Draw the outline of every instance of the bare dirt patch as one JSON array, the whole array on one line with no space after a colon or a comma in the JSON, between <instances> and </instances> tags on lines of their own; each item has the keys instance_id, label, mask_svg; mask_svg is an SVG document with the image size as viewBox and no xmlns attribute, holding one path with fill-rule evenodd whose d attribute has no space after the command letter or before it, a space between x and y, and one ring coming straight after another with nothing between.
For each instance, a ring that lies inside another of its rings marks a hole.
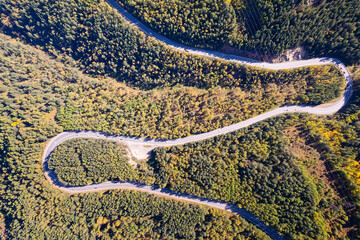
<instances>
[{"instance_id":1,"label":"bare dirt patch","mask_svg":"<svg viewBox=\"0 0 360 240\"><path fill-rule=\"evenodd\" d=\"M55 122L55 117L57 113L57 109L55 107L55 109L45 115L45 119L51 122L55 123L56 121Z\"/></svg>"},{"instance_id":2,"label":"bare dirt patch","mask_svg":"<svg viewBox=\"0 0 360 240\"><path fill-rule=\"evenodd\" d=\"M301 60L308 59L309 55L303 47L301 46L291 49L289 49L281 53L272 55L270 54L266 54L259 52L255 51L243 50L237 49L228 45L224 45L220 50L222 52L228 54L230 54L262 61L274 63L279 63L284 62Z\"/></svg>"},{"instance_id":3,"label":"bare dirt patch","mask_svg":"<svg viewBox=\"0 0 360 240\"><path fill-rule=\"evenodd\" d=\"M5 240L7 239L6 231L5 222L4 216L1 213L0 218L0 239Z\"/></svg>"},{"instance_id":4,"label":"bare dirt patch","mask_svg":"<svg viewBox=\"0 0 360 240\"><path fill-rule=\"evenodd\" d=\"M289 139L290 143L289 145L289 149L291 153L298 157L298 161L305 167L309 174L313 177L316 182L324 182L329 187L331 187L330 179L327 176L327 169L325 163L321 158L320 154L315 148L311 146L306 143L306 139L301 130L296 127L292 127L284 130L285 136Z\"/></svg>"}]
</instances>

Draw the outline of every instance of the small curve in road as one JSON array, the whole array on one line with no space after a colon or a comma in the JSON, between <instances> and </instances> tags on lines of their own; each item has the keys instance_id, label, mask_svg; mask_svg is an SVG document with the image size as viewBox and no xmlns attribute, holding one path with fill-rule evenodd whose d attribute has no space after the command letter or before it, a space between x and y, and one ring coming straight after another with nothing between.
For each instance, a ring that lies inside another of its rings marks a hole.
<instances>
[{"instance_id":1,"label":"small curve in road","mask_svg":"<svg viewBox=\"0 0 360 240\"><path fill-rule=\"evenodd\" d=\"M61 190L71 193L79 193L115 189L122 189L137 190L161 196L170 197L189 202L217 208L229 211L237 214L255 225L273 239L280 240L285 239L258 218L244 209L240 208L236 205L220 201L217 201L186 194L174 192L168 189L162 189L156 186L150 186L137 182L107 182L96 184L81 186L68 186L61 183L55 173L48 168L48 159L56 147L66 140L74 138L82 137L112 140L125 143L131 148L131 144L142 145L144 152L138 155L143 156L156 147L161 147L179 145L203 140L238 130L249 126L253 124L281 114L295 112L301 112L327 115L336 113L347 103L351 96L352 90L352 79L346 67L339 60L331 58L317 58L306 60L273 64L221 53L209 50L200 49L187 46L177 43L162 36L153 31L140 22L113 0L105 0L130 22L135 25L146 34L153 37L171 47L178 50L212 58L216 58L228 61L233 61L238 63L257 67L277 70L304 67L314 65L318 65L333 64L340 68L346 80L346 86L345 91L341 98L333 103L316 106L309 106L297 105L281 107L241 122L209 132L178 139L166 140L147 139L123 136L118 136L97 132L88 131L76 132L63 132L51 139L45 147L42 159L46 177L52 185ZM151 146L150 148L143 146Z\"/></svg>"}]
</instances>

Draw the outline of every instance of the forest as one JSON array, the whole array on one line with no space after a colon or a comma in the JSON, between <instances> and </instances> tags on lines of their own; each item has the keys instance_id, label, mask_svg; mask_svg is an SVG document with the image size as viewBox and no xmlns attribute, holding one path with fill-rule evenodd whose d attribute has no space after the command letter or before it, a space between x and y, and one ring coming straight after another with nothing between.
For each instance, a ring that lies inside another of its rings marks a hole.
<instances>
[{"instance_id":1,"label":"forest","mask_svg":"<svg viewBox=\"0 0 360 240\"><path fill-rule=\"evenodd\" d=\"M20 1L0 0L1 30L46 52L52 57L0 34L0 234L10 239L120 238L124 236L130 239L146 238L153 239L175 238L196 239L269 239L265 235L239 217L223 212L136 192L118 190L95 193L69 195L53 188L45 178L41 162L41 155L47 140L63 131L88 129L126 135L159 138L173 138L206 131L230 124L283 104L303 103L316 104L329 101L340 95L344 83L338 70L330 66L304 68L288 71L267 71L176 52L135 30L101 1L89 0ZM323 117L293 114L272 119L235 133L193 144L165 149L157 149L149 162L141 165L137 172L126 164L123 153L98 157L90 165L97 167L110 156L120 159L119 166L128 170L131 176L138 174L139 180L176 190L228 201L248 209L290 239L356 239L359 235L359 178L359 141L360 123L359 82L360 76L359 67L350 68L354 78L354 91L352 100L345 110L333 116ZM97 182L112 177L125 179L129 176L113 173L105 166L106 174L87 175L87 182ZM104 143L101 154L114 147L113 143ZM339 44L330 46L335 56L341 52ZM325 0L323 5L315 6L306 10L330 7ZM63 180L75 181L74 177L64 173ZM79 151L86 152L85 144L79 143ZM87 77L77 67L98 78ZM345 52L341 59L348 59L349 52ZM353 19L353 15L343 11L350 17L343 20ZM359 52L354 47L353 58ZM69 160L58 157L58 161ZM321 176L318 168L325 172Z\"/></svg>"},{"instance_id":2,"label":"forest","mask_svg":"<svg viewBox=\"0 0 360 240\"><path fill-rule=\"evenodd\" d=\"M123 238L132 239L222 239L270 239L266 235L240 217L225 212L134 191L116 190L97 193L75 194L66 194L53 187L45 178L41 158L46 142L52 137L63 131L63 127L57 124L54 119L56 110L64 101L63 91L77 81L85 81L89 80L77 70L58 61L31 47L23 45L8 37L0 34L0 166L0 239L119 239ZM122 149L112 156L125 162L117 163L121 168L126 168L124 153ZM118 150L118 144L103 144L102 153L114 148ZM79 151L82 145L80 140L77 144ZM64 57L63 62L70 60ZM104 160L104 158L98 158L94 160ZM90 160L84 156L83 160Z\"/></svg>"},{"instance_id":3,"label":"forest","mask_svg":"<svg viewBox=\"0 0 360 240\"><path fill-rule=\"evenodd\" d=\"M247 40L239 43L245 42L242 46L237 43L235 46L246 49L259 51L265 53L275 54L294 47L302 46L308 51L311 56L330 56L338 58L346 64L360 64L360 6L357 0L322 0L312 5L308 5L306 0L287 0L283 1L271 0L236 0L231 2L234 7L238 19L242 19L245 24L247 31Z\"/></svg>"},{"instance_id":4,"label":"forest","mask_svg":"<svg viewBox=\"0 0 360 240\"><path fill-rule=\"evenodd\" d=\"M78 186L104 182L108 180L108 179L120 181L127 180L133 181L138 179L137 175L133 168L130 164L128 154L124 146L118 143L102 140L80 138L78 139L71 139L56 148L48 161L48 168L54 171L60 182L66 185Z\"/></svg>"},{"instance_id":5,"label":"forest","mask_svg":"<svg viewBox=\"0 0 360 240\"><path fill-rule=\"evenodd\" d=\"M244 120L284 104L303 104L327 102L340 94L343 84L343 77L337 77L337 71L332 67L325 66L320 68L312 67L305 70L308 74L295 76L295 80L283 85L269 84L264 88L254 88L249 91L243 91L239 88L234 88L230 90L218 87L206 90L190 87L178 86L171 88L140 92L108 79L85 81L80 81L67 88L63 92L65 97L64 102L58 109L56 116L58 123L63 126L65 130L94 130L115 134L165 139L176 138L209 131Z\"/></svg>"},{"instance_id":6,"label":"forest","mask_svg":"<svg viewBox=\"0 0 360 240\"><path fill-rule=\"evenodd\" d=\"M166 36L186 44L197 47L210 48L219 48L228 43L231 35L236 27L235 12L228 2L223 0L205 0L201 1L193 0L189 1L179 0L163 0L159 1L139 0L122 0L121 3L134 15L158 32Z\"/></svg>"},{"instance_id":7,"label":"forest","mask_svg":"<svg viewBox=\"0 0 360 240\"><path fill-rule=\"evenodd\" d=\"M307 0L190 0L176 0L166 1L144 0L118 0L129 12L158 32L177 41L193 46L220 49L225 46L230 46L238 49L250 51L259 55L275 55L302 45L308 52L310 56L328 56L335 57L348 64L360 63L360 6L357 0L327 0L315 1L315 4L309 5ZM219 29L220 37L207 29L211 26L215 30ZM187 24L193 24L189 28ZM219 24L214 24L217 20Z\"/></svg>"},{"instance_id":8,"label":"forest","mask_svg":"<svg viewBox=\"0 0 360 240\"><path fill-rule=\"evenodd\" d=\"M56 56L59 51L73 57L77 62L79 67L87 73L99 76L109 76L115 78L119 81L136 86L144 90L181 84L188 86L204 88L211 88L216 86L227 87L240 87L244 90L249 90L258 86L265 88L267 84L274 83L280 85L307 74L306 68L283 71L270 71L219 60L206 58L173 50L150 37L147 37L132 26L105 3L99 0L76 1L72 0L61 0L52 1L42 0L34 2L27 0L16 1L2 0L0 4L0 11L3 19L0 23L0 27L6 33L20 38L25 41L41 48ZM320 92L325 91L326 86L318 86L319 89L308 93L309 97L316 95L321 96ZM327 92L331 99L336 97L336 92ZM319 103L318 99L313 103Z\"/></svg>"}]
</instances>

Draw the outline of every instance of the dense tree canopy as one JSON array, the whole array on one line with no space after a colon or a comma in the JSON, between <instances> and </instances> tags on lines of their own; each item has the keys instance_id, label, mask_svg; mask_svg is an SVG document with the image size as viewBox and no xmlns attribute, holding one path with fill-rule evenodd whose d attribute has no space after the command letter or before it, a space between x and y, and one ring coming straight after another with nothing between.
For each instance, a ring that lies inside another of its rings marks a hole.
<instances>
[{"instance_id":1,"label":"dense tree canopy","mask_svg":"<svg viewBox=\"0 0 360 240\"><path fill-rule=\"evenodd\" d=\"M203 1L193 0L186 1L180 0L164 0L160 1L138 0L124 0L119 3L123 3L130 12L139 18L144 22L149 24L151 28L173 39L183 43L199 47L214 48L218 48L227 43L236 26L235 14L228 1L220 0L201 0Z\"/></svg>"},{"instance_id":2,"label":"dense tree canopy","mask_svg":"<svg viewBox=\"0 0 360 240\"><path fill-rule=\"evenodd\" d=\"M158 138L165 139L181 137L209 131L241 121L257 115L273 108L284 104L313 103L317 104L328 101L339 95L342 84L342 78L337 77L337 71L332 67L306 68L306 75L298 75L291 81L284 85L268 84L263 88L254 86L250 91L242 91L239 87L231 90L220 88L205 90L180 86L158 90L139 92L126 87L111 80L99 80L84 81L75 84L63 92L66 99L64 105L59 107L56 117L57 121L67 130L92 130L94 125L96 130L115 134Z\"/></svg>"},{"instance_id":3,"label":"dense tree canopy","mask_svg":"<svg viewBox=\"0 0 360 240\"><path fill-rule=\"evenodd\" d=\"M303 46L313 56L334 56L347 63L360 63L360 24L360 6L357 0L321 0L309 5L307 0L230 0L193 0L190 5L188 0L165 1L167 4L153 0L118 0L127 9L141 20L149 25L155 30L169 37L191 45L212 48L219 48L226 44L236 48L264 54L275 55L288 49ZM211 26L216 30L222 25L221 33L226 33L227 37L215 42L210 30L204 32L204 27ZM196 19L191 28L184 26L184 32L182 27L183 23L191 23ZM219 5L226 6L226 13L219 7L215 7ZM205 13L201 10L214 8ZM198 22L205 23L199 26ZM196 36L201 35L201 40ZM214 26L215 21L219 23Z\"/></svg>"},{"instance_id":4,"label":"dense tree canopy","mask_svg":"<svg viewBox=\"0 0 360 240\"><path fill-rule=\"evenodd\" d=\"M129 162L129 154L126 152L125 147L120 144L103 140L81 138L79 139L71 139L56 148L48 162L49 169L54 170L60 182L69 185L76 186L104 182L109 179L114 180L137 180L137 175Z\"/></svg>"},{"instance_id":5,"label":"dense tree canopy","mask_svg":"<svg viewBox=\"0 0 360 240\"><path fill-rule=\"evenodd\" d=\"M242 46L238 45L238 47L252 50L253 49L267 53L275 54L294 47L303 46L309 51L312 56L333 56L338 58L347 63L360 63L360 5L357 0L330 0L314 1L318 3L313 5L308 6L308 1L294 0L276 1L278 0L247 0L243 1L235 0L232 5L241 5L245 3L245 8L240 8L237 12L238 19L241 19L246 23L248 40Z\"/></svg>"},{"instance_id":6,"label":"dense tree canopy","mask_svg":"<svg viewBox=\"0 0 360 240\"><path fill-rule=\"evenodd\" d=\"M35 45L39 45L48 51L56 54L55 49L64 52L74 57L88 73L109 75L123 81L148 90L157 86L170 86L180 83L184 85L209 88L219 85L225 87L231 87L238 86L247 90L253 88L259 84L263 87L268 83L284 84L297 78L301 75L307 74L306 68L287 71L269 71L218 60L209 59L172 50L150 37L146 37L128 23L105 3L95 0L77 1L71 0L50 2L46 0L37 1L30 4L28 0L16 1L3 0L0 4L0 10L3 14L2 28L5 32L18 36ZM323 91L324 86L319 86L321 90L314 90L315 93ZM336 92L326 94L332 98L336 95Z\"/></svg>"}]
</instances>

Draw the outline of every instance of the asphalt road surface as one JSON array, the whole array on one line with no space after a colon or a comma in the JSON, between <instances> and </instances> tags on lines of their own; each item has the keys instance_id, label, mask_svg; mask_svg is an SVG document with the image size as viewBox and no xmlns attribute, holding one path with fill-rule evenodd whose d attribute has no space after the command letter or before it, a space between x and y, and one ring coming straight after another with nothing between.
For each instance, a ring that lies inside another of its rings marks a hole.
<instances>
[{"instance_id":1,"label":"asphalt road surface","mask_svg":"<svg viewBox=\"0 0 360 240\"><path fill-rule=\"evenodd\" d=\"M60 144L69 139L81 137L113 140L127 144L135 157L145 158L150 151L156 147L162 147L178 145L199 141L235 131L274 116L286 113L299 112L315 114L328 115L333 114L340 110L348 101L352 92L352 79L347 69L339 60L330 58L317 58L306 60L273 64L221 53L209 50L195 48L180 44L156 33L140 22L125 10L117 3L112 0L105 0L130 22L146 34L153 37L171 47L178 50L213 58L217 58L228 61L234 61L243 64L276 70L296 68L315 65L335 64L342 72L346 81L346 88L344 93L341 98L332 103L315 106L299 106L297 105L281 107L264 113L244 121L209 132L178 139L168 140L160 140L110 135L98 132L86 131L63 132L50 140L44 149L43 162L45 174L50 183L61 190L72 193L79 193L115 189L124 189L137 190L161 196L170 197L189 202L200 204L225 210L238 214L242 217L256 226L274 239L285 239L251 213L232 204L227 203L174 192L168 189L161 189L155 186L148 186L144 184L136 182L107 182L83 186L66 186L59 182L55 173L48 169L47 162L52 151Z\"/></svg>"}]
</instances>

